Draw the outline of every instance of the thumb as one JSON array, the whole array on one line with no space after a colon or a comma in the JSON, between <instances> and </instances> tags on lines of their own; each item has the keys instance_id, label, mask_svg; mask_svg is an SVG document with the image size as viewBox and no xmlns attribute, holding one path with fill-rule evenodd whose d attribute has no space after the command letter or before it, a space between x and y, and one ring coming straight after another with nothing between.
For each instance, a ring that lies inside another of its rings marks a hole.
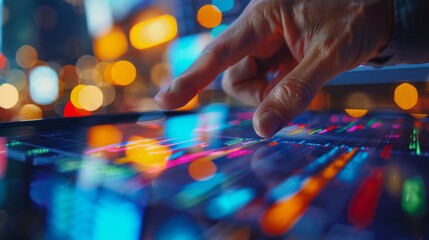
<instances>
[{"instance_id":1,"label":"thumb","mask_svg":"<svg viewBox=\"0 0 429 240\"><path fill-rule=\"evenodd\" d=\"M295 68L275 85L258 107L253 117L253 126L258 135L267 139L272 136L306 109L316 94L325 82L340 72L341 70L333 68L329 63L328 59L325 60L315 54L307 54Z\"/></svg>"}]
</instances>

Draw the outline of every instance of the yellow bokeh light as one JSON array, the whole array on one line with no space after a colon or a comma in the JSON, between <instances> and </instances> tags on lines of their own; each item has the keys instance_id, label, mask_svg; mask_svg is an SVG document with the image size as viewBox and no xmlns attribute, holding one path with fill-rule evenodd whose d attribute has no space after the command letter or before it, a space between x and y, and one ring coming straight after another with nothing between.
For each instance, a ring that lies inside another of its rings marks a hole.
<instances>
[{"instance_id":1,"label":"yellow bokeh light","mask_svg":"<svg viewBox=\"0 0 429 240\"><path fill-rule=\"evenodd\" d=\"M206 28L214 28L220 25L222 21L222 13L216 6L210 4L206 5L205 5L199 9L197 16L197 20L201 26L205 27Z\"/></svg>"},{"instance_id":2,"label":"yellow bokeh light","mask_svg":"<svg viewBox=\"0 0 429 240\"><path fill-rule=\"evenodd\" d=\"M176 20L173 16L169 15L163 15L152 19L141 22L132 27L130 34L130 40L133 47L140 50L150 48L170 41L176 37L178 29Z\"/></svg>"},{"instance_id":3,"label":"yellow bokeh light","mask_svg":"<svg viewBox=\"0 0 429 240\"><path fill-rule=\"evenodd\" d=\"M417 104L418 100L418 93L416 88L412 85L408 83L404 83L396 87L394 94L394 100L397 105L402 109L404 110L408 110L412 108Z\"/></svg>"},{"instance_id":4,"label":"yellow bokeh light","mask_svg":"<svg viewBox=\"0 0 429 240\"><path fill-rule=\"evenodd\" d=\"M94 43L94 50L95 56L99 59L108 61L113 60L121 56L127 52L128 48L128 44L126 36L124 32L120 28L116 27L111 29L108 33L96 39Z\"/></svg>"},{"instance_id":5,"label":"yellow bokeh light","mask_svg":"<svg viewBox=\"0 0 429 240\"><path fill-rule=\"evenodd\" d=\"M136 68L132 63L128 61L122 60L123 61L116 62L113 66L111 70L111 75L112 79L117 85L126 86L132 83L136 78L137 73Z\"/></svg>"},{"instance_id":6,"label":"yellow bokeh light","mask_svg":"<svg viewBox=\"0 0 429 240\"><path fill-rule=\"evenodd\" d=\"M74 106L79 109L83 109L84 108L80 105L79 98L81 90L86 86L81 84L79 85L78 85L71 91L70 98L71 101Z\"/></svg>"},{"instance_id":7,"label":"yellow bokeh light","mask_svg":"<svg viewBox=\"0 0 429 240\"><path fill-rule=\"evenodd\" d=\"M366 109L345 109L345 111L348 115L352 117L359 118L365 116L368 112L368 110Z\"/></svg>"},{"instance_id":8,"label":"yellow bokeh light","mask_svg":"<svg viewBox=\"0 0 429 240\"><path fill-rule=\"evenodd\" d=\"M90 111L94 111L98 109L102 106L103 102L103 93L98 87L89 85L84 87L80 90L80 91L78 99L79 101L80 106L85 110Z\"/></svg>"},{"instance_id":9,"label":"yellow bokeh light","mask_svg":"<svg viewBox=\"0 0 429 240\"><path fill-rule=\"evenodd\" d=\"M169 148L160 144L157 140L153 139L146 139L138 136L134 136L130 138L126 147L126 151L125 153L128 159L134 163L137 168L145 172L150 173L157 173L165 169L169 156L171 156L172 152Z\"/></svg>"},{"instance_id":10,"label":"yellow bokeh light","mask_svg":"<svg viewBox=\"0 0 429 240\"><path fill-rule=\"evenodd\" d=\"M18 116L19 120L25 121L30 120L38 120L43 118L43 113L42 109L38 106L34 104L27 104L23 106L22 107L19 112Z\"/></svg>"},{"instance_id":11,"label":"yellow bokeh light","mask_svg":"<svg viewBox=\"0 0 429 240\"><path fill-rule=\"evenodd\" d=\"M18 65L25 69L26 69L30 68L36 65L38 58L38 54L36 50L31 46L27 45L23 45L25 46L20 47L16 53L16 61Z\"/></svg>"},{"instance_id":12,"label":"yellow bokeh light","mask_svg":"<svg viewBox=\"0 0 429 240\"><path fill-rule=\"evenodd\" d=\"M0 87L0 107L6 109L10 109L14 107L18 102L19 98L19 93L17 89L17 88L10 84L2 84Z\"/></svg>"},{"instance_id":13,"label":"yellow bokeh light","mask_svg":"<svg viewBox=\"0 0 429 240\"><path fill-rule=\"evenodd\" d=\"M121 143L122 141L123 134L122 133L119 129L112 125L98 125L100 126L96 126L89 128L87 137L88 139L88 143L90 147L99 147L116 144Z\"/></svg>"}]
</instances>

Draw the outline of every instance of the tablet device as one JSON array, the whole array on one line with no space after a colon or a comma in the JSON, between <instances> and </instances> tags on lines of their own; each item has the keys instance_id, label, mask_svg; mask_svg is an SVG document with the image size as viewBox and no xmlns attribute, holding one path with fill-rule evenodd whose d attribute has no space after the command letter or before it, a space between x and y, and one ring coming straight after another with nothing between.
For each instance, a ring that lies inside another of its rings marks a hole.
<instances>
[{"instance_id":1,"label":"tablet device","mask_svg":"<svg viewBox=\"0 0 429 240\"><path fill-rule=\"evenodd\" d=\"M258 138L252 127L253 109L232 109L220 104L213 104L195 112L159 112L58 119L0 124L0 233L2 239L255 239L424 239L429 236L428 201L429 152L428 121L397 113L372 113L360 118L352 117L346 113L307 112L300 116L270 139Z\"/></svg>"}]
</instances>

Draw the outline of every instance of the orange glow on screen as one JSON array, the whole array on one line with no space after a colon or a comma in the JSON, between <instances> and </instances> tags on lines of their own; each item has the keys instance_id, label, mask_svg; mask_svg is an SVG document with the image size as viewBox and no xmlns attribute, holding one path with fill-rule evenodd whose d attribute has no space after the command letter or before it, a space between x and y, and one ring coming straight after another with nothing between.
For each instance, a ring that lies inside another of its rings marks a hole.
<instances>
[{"instance_id":1,"label":"orange glow on screen","mask_svg":"<svg viewBox=\"0 0 429 240\"><path fill-rule=\"evenodd\" d=\"M220 25L222 21L222 13L216 6L209 4L208 4L199 9L197 16L197 20L200 24L202 26L206 28L214 28Z\"/></svg>"},{"instance_id":2,"label":"orange glow on screen","mask_svg":"<svg viewBox=\"0 0 429 240\"><path fill-rule=\"evenodd\" d=\"M157 140L153 139L148 139L137 136L132 136L129 140L127 145L125 154L130 161L133 162L135 167L140 170L146 173L158 173L166 168L167 161L169 156L171 156L172 152L169 148L160 144Z\"/></svg>"},{"instance_id":3,"label":"orange glow on screen","mask_svg":"<svg viewBox=\"0 0 429 240\"><path fill-rule=\"evenodd\" d=\"M198 181L205 180L211 177L216 173L217 169L216 165L213 163L211 159L207 158L203 158L192 161L190 164L188 170L189 173L192 178Z\"/></svg>"},{"instance_id":4,"label":"orange glow on screen","mask_svg":"<svg viewBox=\"0 0 429 240\"><path fill-rule=\"evenodd\" d=\"M365 116L368 112L368 110L366 109L345 109L345 111L348 115L352 117L359 118Z\"/></svg>"},{"instance_id":5,"label":"orange glow on screen","mask_svg":"<svg viewBox=\"0 0 429 240\"><path fill-rule=\"evenodd\" d=\"M98 126L95 126L90 128L88 131L87 138L88 136L88 142L89 146L94 147L100 147L120 143L122 140L123 135L121 131L119 129L112 125L102 125Z\"/></svg>"},{"instance_id":6,"label":"orange glow on screen","mask_svg":"<svg viewBox=\"0 0 429 240\"><path fill-rule=\"evenodd\" d=\"M168 15L163 15L152 19L141 22L133 26L130 32L130 39L132 46L136 48L141 50L151 48L170 41L176 37L178 31L176 19L172 16Z\"/></svg>"}]
</instances>

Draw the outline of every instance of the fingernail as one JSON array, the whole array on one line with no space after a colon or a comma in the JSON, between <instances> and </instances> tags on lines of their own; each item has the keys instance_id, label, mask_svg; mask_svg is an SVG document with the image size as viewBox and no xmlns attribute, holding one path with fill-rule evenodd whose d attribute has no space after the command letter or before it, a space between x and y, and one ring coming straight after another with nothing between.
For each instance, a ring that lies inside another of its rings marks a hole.
<instances>
[{"instance_id":1,"label":"fingernail","mask_svg":"<svg viewBox=\"0 0 429 240\"><path fill-rule=\"evenodd\" d=\"M279 116L275 113L271 111L267 111L261 115L259 122L259 132L258 134L266 138L268 138L272 136L280 130L282 126L282 122Z\"/></svg>"}]
</instances>

